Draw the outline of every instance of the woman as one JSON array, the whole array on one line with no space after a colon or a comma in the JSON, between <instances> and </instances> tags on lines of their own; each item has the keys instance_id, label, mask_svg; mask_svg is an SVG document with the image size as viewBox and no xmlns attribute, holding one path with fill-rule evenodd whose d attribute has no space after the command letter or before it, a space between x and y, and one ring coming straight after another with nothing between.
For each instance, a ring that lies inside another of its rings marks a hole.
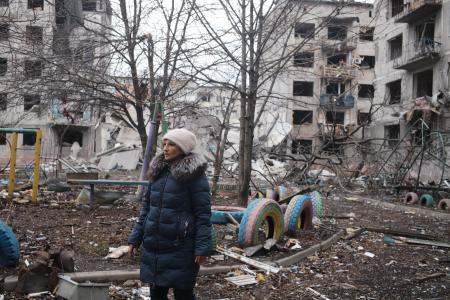
<instances>
[{"instance_id":1,"label":"woman","mask_svg":"<svg viewBox=\"0 0 450 300\"><path fill-rule=\"evenodd\" d=\"M211 213L209 187L205 173L206 167L206 161L203 155L192 152L197 144L195 135L186 129L173 129L163 136L163 153L156 155L150 164L149 178L150 182L139 218L133 229L128 241L130 255L142 242L140 277L142 282L150 283L151 299L167 299L168 288L174 288L175 299L196 299L193 292L199 268L211 251L211 226L210 219Z\"/></svg>"}]
</instances>

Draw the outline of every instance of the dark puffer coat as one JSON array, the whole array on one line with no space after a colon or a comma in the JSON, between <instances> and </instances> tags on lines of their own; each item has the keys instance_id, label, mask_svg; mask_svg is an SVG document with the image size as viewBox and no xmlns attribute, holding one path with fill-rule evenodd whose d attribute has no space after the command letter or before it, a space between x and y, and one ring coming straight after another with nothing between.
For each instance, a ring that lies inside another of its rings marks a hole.
<instances>
[{"instance_id":1,"label":"dark puffer coat","mask_svg":"<svg viewBox=\"0 0 450 300\"><path fill-rule=\"evenodd\" d=\"M189 289L194 287L198 271L198 267L195 262L195 256L209 256L211 248L211 225L210 221L211 213L209 187L205 173L206 167L206 160L202 155L191 153L183 158L169 164L165 162L162 154L157 155L150 164L150 184L139 217L127 242L137 247L142 244L141 251L141 260L140 277L142 282L154 283L158 286L181 289Z\"/></svg>"}]
</instances>

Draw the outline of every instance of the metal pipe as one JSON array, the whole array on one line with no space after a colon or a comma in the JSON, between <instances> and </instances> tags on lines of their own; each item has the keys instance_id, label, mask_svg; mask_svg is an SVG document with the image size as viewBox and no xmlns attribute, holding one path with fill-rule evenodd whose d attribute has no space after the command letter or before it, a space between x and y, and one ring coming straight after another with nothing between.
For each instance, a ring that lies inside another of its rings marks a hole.
<instances>
[{"instance_id":1,"label":"metal pipe","mask_svg":"<svg viewBox=\"0 0 450 300\"><path fill-rule=\"evenodd\" d=\"M141 171L139 178L140 181L145 181L146 179L150 161L153 155L153 145L157 142L156 138L159 125L159 122L155 121L151 121L148 133L147 140L146 148L145 150L143 163ZM144 187L139 185L138 190L136 195L139 200L142 196L144 191Z\"/></svg>"}]
</instances>

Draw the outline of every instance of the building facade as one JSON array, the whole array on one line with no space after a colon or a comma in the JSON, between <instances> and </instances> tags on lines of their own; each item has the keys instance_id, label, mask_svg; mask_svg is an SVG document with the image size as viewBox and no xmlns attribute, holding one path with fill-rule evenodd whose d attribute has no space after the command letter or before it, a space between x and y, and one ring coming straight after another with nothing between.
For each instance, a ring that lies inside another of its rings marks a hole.
<instances>
[{"instance_id":1,"label":"building facade","mask_svg":"<svg viewBox=\"0 0 450 300\"><path fill-rule=\"evenodd\" d=\"M434 0L378 0L374 5L377 12L377 25L375 29L376 49L375 84L375 102L380 108L374 115L372 135L379 140L372 145L377 149L383 149L387 153L396 152L406 162L401 168L415 169L415 173L420 172L427 173L429 180L439 181L441 165L440 160L447 161L446 152L448 152L448 136L450 128L449 101L450 41L450 1ZM418 171L422 166L413 165L422 159L412 159L421 151L425 151L425 170ZM427 147L432 147L434 153L428 153Z\"/></svg>"},{"instance_id":2,"label":"building facade","mask_svg":"<svg viewBox=\"0 0 450 300\"><path fill-rule=\"evenodd\" d=\"M108 0L81 0L77 1L59 0L44 1L39 0L0 1L0 127L41 128L44 139L42 151L43 157L57 157L67 154L74 142L78 143L81 148L80 155L86 158L90 157L96 150L95 126L98 122L98 106L96 102L95 91L86 88L86 82L96 74L107 73L108 48L104 42L111 25L111 8ZM25 134L18 137L18 161L29 161L33 159L35 137ZM6 140L10 137L2 135L0 139L0 159L8 159L9 147Z\"/></svg>"},{"instance_id":3,"label":"building facade","mask_svg":"<svg viewBox=\"0 0 450 300\"><path fill-rule=\"evenodd\" d=\"M274 100L269 112L277 111L278 121L288 124L285 142L286 154L298 155L320 151L328 151L332 153L342 151L339 146L333 143L329 146L325 146L331 137L340 138L357 129L358 124L367 119L373 102L374 90L373 86L375 61L374 34L374 14L372 5L363 3L334 1L307 1L299 2L307 12L295 24L295 29L289 38L289 45L293 47L303 44L300 50L294 54L286 69L280 76L275 85L273 94L280 96L283 100ZM352 139L360 137L362 130L352 135Z\"/></svg>"}]
</instances>

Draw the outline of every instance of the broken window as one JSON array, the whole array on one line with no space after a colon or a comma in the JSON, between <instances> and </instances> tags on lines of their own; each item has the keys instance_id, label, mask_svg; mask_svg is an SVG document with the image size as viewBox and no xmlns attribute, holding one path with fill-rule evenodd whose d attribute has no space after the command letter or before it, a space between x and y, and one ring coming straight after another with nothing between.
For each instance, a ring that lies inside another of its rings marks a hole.
<instances>
[{"instance_id":1,"label":"broken window","mask_svg":"<svg viewBox=\"0 0 450 300\"><path fill-rule=\"evenodd\" d=\"M416 97L420 97L427 96L431 97L433 93L433 69L430 69L425 71L418 73L414 75L414 81L416 88Z\"/></svg>"},{"instance_id":2,"label":"broken window","mask_svg":"<svg viewBox=\"0 0 450 300\"><path fill-rule=\"evenodd\" d=\"M387 84L388 99L388 103L390 104L394 104L402 102L401 101L401 80L397 80Z\"/></svg>"},{"instance_id":3,"label":"broken window","mask_svg":"<svg viewBox=\"0 0 450 300\"><path fill-rule=\"evenodd\" d=\"M315 24L313 23L297 23L295 26L295 31L294 35L295 37L308 38L314 38L315 26Z\"/></svg>"},{"instance_id":4,"label":"broken window","mask_svg":"<svg viewBox=\"0 0 450 300\"><path fill-rule=\"evenodd\" d=\"M345 114L344 112L328 111L326 113L326 123L329 124L339 124L343 125L345 120Z\"/></svg>"},{"instance_id":5,"label":"broken window","mask_svg":"<svg viewBox=\"0 0 450 300\"><path fill-rule=\"evenodd\" d=\"M328 28L328 39L335 40L345 40L347 37L347 26L343 25L329 25Z\"/></svg>"},{"instance_id":6,"label":"broken window","mask_svg":"<svg viewBox=\"0 0 450 300\"><path fill-rule=\"evenodd\" d=\"M38 95L25 95L24 98L24 111L28 111L35 105L39 105L40 103L40 96Z\"/></svg>"},{"instance_id":7,"label":"broken window","mask_svg":"<svg viewBox=\"0 0 450 300\"><path fill-rule=\"evenodd\" d=\"M6 133L4 132L0 132L0 145L6 145Z\"/></svg>"},{"instance_id":8,"label":"broken window","mask_svg":"<svg viewBox=\"0 0 450 300\"><path fill-rule=\"evenodd\" d=\"M313 119L313 111L307 110L294 110L293 113L293 125L309 124L312 123Z\"/></svg>"},{"instance_id":9,"label":"broken window","mask_svg":"<svg viewBox=\"0 0 450 300\"><path fill-rule=\"evenodd\" d=\"M6 58L0 58L0 76L4 76L7 72L8 67L7 60Z\"/></svg>"},{"instance_id":10,"label":"broken window","mask_svg":"<svg viewBox=\"0 0 450 300\"><path fill-rule=\"evenodd\" d=\"M336 96L340 95L345 92L345 84L343 83L328 83L326 87L326 94L332 95L336 95Z\"/></svg>"},{"instance_id":11,"label":"broken window","mask_svg":"<svg viewBox=\"0 0 450 300\"><path fill-rule=\"evenodd\" d=\"M0 40L8 40L9 36L9 24L5 23L1 23L0 26Z\"/></svg>"},{"instance_id":12,"label":"broken window","mask_svg":"<svg viewBox=\"0 0 450 300\"><path fill-rule=\"evenodd\" d=\"M64 143L68 143L72 145L75 142L77 142L82 148L83 144L83 134L81 131L69 129L63 134L63 138L62 142Z\"/></svg>"},{"instance_id":13,"label":"broken window","mask_svg":"<svg viewBox=\"0 0 450 300\"><path fill-rule=\"evenodd\" d=\"M0 93L0 111L5 111L7 108L7 94L5 93Z\"/></svg>"},{"instance_id":14,"label":"broken window","mask_svg":"<svg viewBox=\"0 0 450 300\"><path fill-rule=\"evenodd\" d=\"M197 99L202 102L210 102L211 98L211 94L207 92L199 92L197 95Z\"/></svg>"},{"instance_id":15,"label":"broken window","mask_svg":"<svg viewBox=\"0 0 450 300\"><path fill-rule=\"evenodd\" d=\"M398 125L388 125L384 127L385 131L385 138L388 142L388 144L390 147L394 147L398 142L400 137L400 125L396 124Z\"/></svg>"},{"instance_id":16,"label":"broken window","mask_svg":"<svg viewBox=\"0 0 450 300\"><path fill-rule=\"evenodd\" d=\"M374 37L374 27L368 27L364 26L360 28L359 37L360 40L365 41L373 41Z\"/></svg>"},{"instance_id":17,"label":"broken window","mask_svg":"<svg viewBox=\"0 0 450 300\"><path fill-rule=\"evenodd\" d=\"M67 12L64 7L64 1L66 0L55 0L55 23L58 25L64 25L66 21L66 18Z\"/></svg>"},{"instance_id":18,"label":"broken window","mask_svg":"<svg viewBox=\"0 0 450 300\"><path fill-rule=\"evenodd\" d=\"M28 78L36 78L41 77L42 73L43 65L42 61L36 61L26 60L25 63L25 76Z\"/></svg>"},{"instance_id":19,"label":"broken window","mask_svg":"<svg viewBox=\"0 0 450 300\"><path fill-rule=\"evenodd\" d=\"M359 85L358 96L360 98L373 98L374 96L374 86L369 84L361 84Z\"/></svg>"},{"instance_id":20,"label":"broken window","mask_svg":"<svg viewBox=\"0 0 450 300\"><path fill-rule=\"evenodd\" d=\"M344 54L337 54L339 55L335 55L327 57L327 65L340 65L345 64L347 60L347 56Z\"/></svg>"},{"instance_id":21,"label":"broken window","mask_svg":"<svg viewBox=\"0 0 450 300\"><path fill-rule=\"evenodd\" d=\"M34 146L36 142L36 133L32 132L34 133L23 133L22 136L23 139L22 144L24 146Z\"/></svg>"},{"instance_id":22,"label":"broken window","mask_svg":"<svg viewBox=\"0 0 450 300\"><path fill-rule=\"evenodd\" d=\"M43 27L37 26L26 26L26 43L31 44L42 43L43 41Z\"/></svg>"},{"instance_id":23,"label":"broken window","mask_svg":"<svg viewBox=\"0 0 450 300\"><path fill-rule=\"evenodd\" d=\"M313 96L313 82L303 81L294 81L293 86L293 95L296 96L306 96L310 97Z\"/></svg>"},{"instance_id":24,"label":"broken window","mask_svg":"<svg viewBox=\"0 0 450 300\"><path fill-rule=\"evenodd\" d=\"M96 1L88 0L83 0L82 3L82 10L84 11L88 11L95 12L96 10Z\"/></svg>"},{"instance_id":25,"label":"broken window","mask_svg":"<svg viewBox=\"0 0 450 300\"><path fill-rule=\"evenodd\" d=\"M370 69L375 67L375 56L361 56L362 59L360 64L360 68L363 69Z\"/></svg>"},{"instance_id":26,"label":"broken window","mask_svg":"<svg viewBox=\"0 0 450 300\"><path fill-rule=\"evenodd\" d=\"M369 113L358 112L358 125L367 125L371 123L371 114Z\"/></svg>"},{"instance_id":27,"label":"broken window","mask_svg":"<svg viewBox=\"0 0 450 300\"><path fill-rule=\"evenodd\" d=\"M311 154L312 152L312 140L304 139L300 139L298 140L292 140L292 144L291 151L292 154L306 154L304 153Z\"/></svg>"},{"instance_id":28,"label":"broken window","mask_svg":"<svg viewBox=\"0 0 450 300\"><path fill-rule=\"evenodd\" d=\"M390 54L390 60L397 58L402 56L402 35L399 35L388 41Z\"/></svg>"},{"instance_id":29,"label":"broken window","mask_svg":"<svg viewBox=\"0 0 450 300\"><path fill-rule=\"evenodd\" d=\"M310 68L313 67L314 63L314 53L312 52L300 52L302 53L298 53L294 54L294 66Z\"/></svg>"},{"instance_id":30,"label":"broken window","mask_svg":"<svg viewBox=\"0 0 450 300\"><path fill-rule=\"evenodd\" d=\"M391 17L393 17L402 12L403 10L403 0L391 0Z\"/></svg>"},{"instance_id":31,"label":"broken window","mask_svg":"<svg viewBox=\"0 0 450 300\"><path fill-rule=\"evenodd\" d=\"M9 5L9 0L0 0L0 7L8 7Z\"/></svg>"},{"instance_id":32,"label":"broken window","mask_svg":"<svg viewBox=\"0 0 450 300\"><path fill-rule=\"evenodd\" d=\"M43 11L44 5L44 0L28 0L28 9L30 9L41 8Z\"/></svg>"}]
</instances>

